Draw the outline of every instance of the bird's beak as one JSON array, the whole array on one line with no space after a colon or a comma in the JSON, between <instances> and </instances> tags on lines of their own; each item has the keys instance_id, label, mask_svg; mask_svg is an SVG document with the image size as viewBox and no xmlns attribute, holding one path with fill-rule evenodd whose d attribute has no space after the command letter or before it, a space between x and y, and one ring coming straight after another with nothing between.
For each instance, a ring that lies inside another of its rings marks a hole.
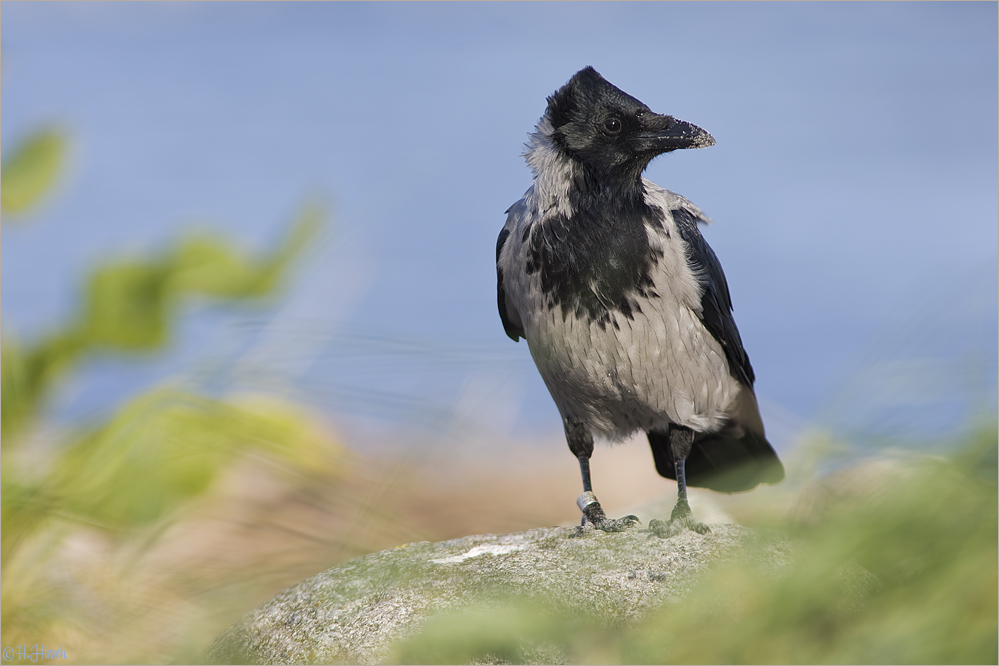
<instances>
[{"instance_id":1,"label":"bird's beak","mask_svg":"<svg viewBox=\"0 0 999 666\"><path fill-rule=\"evenodd\" d=\"M640 150L659 154L679 149L700 148L715 145L715 141L709 133L696 125L665 115L646 113L640 118L644 131L638 134L637 139Z\"/></svg>"}]
</instances>

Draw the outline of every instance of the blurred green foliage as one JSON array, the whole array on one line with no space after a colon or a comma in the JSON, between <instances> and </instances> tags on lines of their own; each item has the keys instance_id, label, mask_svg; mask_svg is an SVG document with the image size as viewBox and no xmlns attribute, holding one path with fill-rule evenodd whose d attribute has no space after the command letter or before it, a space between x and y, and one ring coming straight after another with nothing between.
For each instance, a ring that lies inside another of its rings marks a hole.
<instances>
[{"instance_id":1,"label":"blurred green foliage","mask_svg":"<svg viewBox=\"0 0 999 666\"><path fill-rule=\"evenodd\" d=\"M792 540L789 564L784 567L761 557L743 557L709 573L685 599L624 628L612 618L560 615L536 601L522 600L482 612L457 611L430 621L421 634L400 644L392 660L406 663L997 663L999 638L997 607L998 518L995 455L998 432L993 424L976 432L954 457L912 460L878 476L874 487L865 487L871 476L859 476L853 488L839 488L818 503L816 519L784 527ZM836 484L850 483L850 473L836 475Z\"/></svg>"},{"instance_id":2,"label":"blurred green foliage","mask_svg":"<svg viewBox=\"0 0 999 666\"><path fill-rule=\"evenodd\" d=\"M222 401L163 387L139 396L118 410L108 423L78 434L64 448L41 483L28 486L5 480L3 553L6 557L17 544L17 535L30 534L40 515L52 510L118 532L141 528L165 517L206 490L219 473L246 451L255 451L288 461L310 470L324 470L331 463L329 445L308 428L309 420L287 403L260 398Z\"/></svg>"},{"instance_id":3,"label":"blurred green foliage","mask_svg":"<svg viewBox=\"0 0 999 666\"><path fill-rule=\"evenodd\" d=\"M3 160L0 178L2 185L0 192L0 209L4 213L22 214L37 205L51 189L64 166L66 147L66 139L62 132L55 128L47 128L33 134L16 146L9 158Z\"/></svg>"},{"instance_id":4,"label":"blurred green foliage","mask_svg":"<svg viewBox=\"0 0 999 666\"><path fill-rule=\"evenodd\" d=\"M191 233L153 256L112 259L95 267L85 283L80 307L70 321L37 339L23 340L4 329L0 367L2 406L0 433L0 559L4 574L0 587L0 621L5 645L49 635L48 628L81 622L81 617L69 617L67 592L52 581L52 563L75 528L97 528L120 544L156 534L192 500L205 493L220 474L248 452L256 452L307 471L330 474L339 450L315 431L299 409L275 399L212 399L175 389L159 388L133 398L106 422L58 434L56 445L40 452L35 430L51 393L75 366L92 355L152 353L167 345L184 304L196 299L224 302L259 300L272 296L323 223L324 213L318 206L305 207L281 242L263 257L242 252L233 240L205 232ZM63 166L65 138L56 130L43 130L22 143L2 166L2 212L26 212L45 197Z\"/></svg>"},{"instance_id":5,"label":"blurred green foliage","mask_svg":"<svg viewBox=\"0 0 999 666\"><path fill-rule=\"evenodd\" d=\"M184 237L173 247L145 259L131 258L109 261L95 268L86 283L82 306L75 319L27 347L8 334L4 336L2 347L2 418L0 430L3 446L33 419L56 381L86 354L98 352L154 351L168 343L181 305L188 300L198 297L229 301L261 298L273 292L280 278L318 230L323 218L321 208L311 207L303 211L286 237L269 256L255 258L238 250L231 240L201 232Z\"/></svg>"}]
</instances>

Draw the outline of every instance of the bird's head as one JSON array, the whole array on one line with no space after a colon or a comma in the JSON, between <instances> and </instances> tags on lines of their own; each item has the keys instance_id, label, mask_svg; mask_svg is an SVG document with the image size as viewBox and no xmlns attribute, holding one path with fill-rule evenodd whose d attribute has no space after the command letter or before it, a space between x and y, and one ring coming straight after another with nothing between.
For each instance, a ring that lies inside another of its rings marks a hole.
<instances>
[{"instance_id":1,"label":"bird's head","mask_svg":"<svg viewBox=\"0 0 999 666\"><path fill-rule=\"evenodd\" d=\"M648 106L614 86L591 67L586 67L578 72L561 88L549 97L545 116L551 128L550 139L559 149L586 166L601 178L637 179L654 157L678 149L707 147L716 143L709 133L693 124L651 111Z\"/></svg>"}]
</instances>

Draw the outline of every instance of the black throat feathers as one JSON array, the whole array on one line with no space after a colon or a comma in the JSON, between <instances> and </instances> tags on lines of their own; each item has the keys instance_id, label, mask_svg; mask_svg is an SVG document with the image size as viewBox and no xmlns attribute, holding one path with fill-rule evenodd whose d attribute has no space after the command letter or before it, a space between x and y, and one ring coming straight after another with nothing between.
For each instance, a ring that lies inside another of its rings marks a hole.
<instances>
[{"instance_id":1,"label":"black throat feathers","mask_svg":"<svg viewBox=\"0 0 999 666\"><path fill-rule=\"evenodd\" d=\"M638 298L655 298L653 273L664 253L650 247L646 226L663 229L663 214L645 203L643 189L640 185L636 196L575 196L572 215L553 214L543 218L527 230L524 240L529 242L526 269L527 275L540 274L540 284L549 308L560 308L564 319L570 316L596 323L605 331L608 325L618 328L617 314L631 320L641 309Z\"/></svg>"}]
</instances>

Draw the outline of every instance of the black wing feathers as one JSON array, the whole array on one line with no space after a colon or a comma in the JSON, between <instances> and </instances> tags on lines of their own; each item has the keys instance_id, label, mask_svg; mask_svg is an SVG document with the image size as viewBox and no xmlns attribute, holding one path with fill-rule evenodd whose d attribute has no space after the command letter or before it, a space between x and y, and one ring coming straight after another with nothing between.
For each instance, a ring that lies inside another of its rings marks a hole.
<instances>
[{"instance_id":1,"label":"black wing feathers","mask_svg":"<svg viewBox=\"0 0 999 666\"><path fill-rule=\"evenodd\" d=\"M687 261L704 287L701 304L703 324L723 348L732 376L748 387L752 387L755 376L732 315L732 305L724 272L718 259L697 228L697 217L687 209L679 208L671 211L676 226L687 247Z\"/></svg>"},{"instance_id":2,"label":"black wing feathers","mask_svg":"<svg viewBox=\"0 0 999 666\"><path fill-rule=\"evenodd\" d=\"M499 265L499 258L505 243L510 233L509 229L504 228L500 233L497 242L496 252L497 270L497 279L498 307L501 320L506 333L510 338L516 342L524 335L523 329L512 321L509 315L507 307L503 278L503 272Z\"/></svg>"}]
</instances>

